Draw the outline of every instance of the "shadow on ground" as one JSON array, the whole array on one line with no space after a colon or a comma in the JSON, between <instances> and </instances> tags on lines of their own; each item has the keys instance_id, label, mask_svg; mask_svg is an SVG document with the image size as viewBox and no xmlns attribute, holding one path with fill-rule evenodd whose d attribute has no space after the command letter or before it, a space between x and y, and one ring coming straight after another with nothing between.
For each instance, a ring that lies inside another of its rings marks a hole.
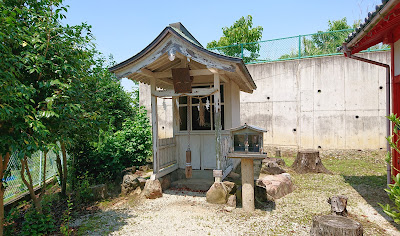
<instances>
[{"instance_id":1,"label":"shadow on ground","mask_svg":"<svg viewBox=\"0 0 400 236\"><path fill-rule=\"evenodd\" d=\"M165 191L165 193L174 195L185 196L206 197L206 192L205 190L201 190L195 191L185 188L169 188L169 189ZM257 192L256 194L255 203L255 209L257 209L270 212L274 210L276 206L274 201L267 200L266 196L264 198L257 196ZM242 208L241 201L241 197L238 197L238 195L242 192L237 192L237 209L241 209ZM237 188L241 188L240 184ZM256 193L257 191L258 187L257 189L256 187ZM265 194L265 189L264 191L264 196Z\"/></svg>"},{"instance_id":2,"label":"shadow on ground","mask_svg":"<svg viewBox=\"0 0 400 236\"><path fill-rule=\"evenodd\" d=\"M384 190L386 186L386 175L380 176L343 176L346 182L350 184L365 200L368 204L372 206L376 211L386 219L398 230L400 230L400 226L398 224L394 223L392 219L385 214L382 209L378 204L379 203L384 205L388 204L393 206L393 202L389 198L387 194Z\"/></svg>"},{"instance_id":3,"label":"shadow on ground","mask_svg":"<svg viewBox=\"0 0 400 236\"><path fill-rule=\"evenodd\" d=\"M118 210L107 210L105 211L101 211L91 214L83 216L73 222L70 226L75 229L76 235L108 235L112 233L120 230L123 226L127 224L125 219L137 217L137 215L127 214L126 212Z\"/></svg>"}]
</instances>

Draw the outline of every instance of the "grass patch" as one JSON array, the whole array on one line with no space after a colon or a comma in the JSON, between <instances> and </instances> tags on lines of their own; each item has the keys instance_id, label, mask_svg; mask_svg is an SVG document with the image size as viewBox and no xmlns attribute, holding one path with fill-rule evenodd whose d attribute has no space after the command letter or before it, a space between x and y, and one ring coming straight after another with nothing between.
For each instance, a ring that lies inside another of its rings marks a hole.
<instances>
[{"instance_id":1,"label":"grass patch","mask_svg":"<svg viewBox=\"0 0 400 236\"><path fill-rule=\"evenodd\" d=\"M386 187L386 164L384 155L378 155L374 152L373 155L341 156L342 157L330 156L322 158L322 162L327 169L332 171L333 175L325 174L298 174L288 167L288 171L291 175L296 188L294 192L277 201L276 211L272 213L280 217L283 222L271 231L275 234L289 232L288 235L296 235L290 233L292 228L291 224L296 224L310 226L312 225L312 216L330 213L330 206L327 202L328 198L334 195L346 195L349 199L348 204L348 208L351 213L353 218L363 224L365 235L383 235L387 234L386 229L381 225L374 223L368 219L364 210L372 212L373 216L377 212L383 216L386 216L377 203L387 204L386 203L392 204L384 190ZM296 157L283 157L287 166L291 166ZM374 209L365 210L366 205L370 206Z\"/></svg>"},{"instance_id":2,"label":"grass patch","mask_svg":"<svg viewBox=\"0 0 400 236\"><path fill-rule=\"evenodd\" d=\"M108 235L115 231L118 231L125 223L124 219L128 218L129 216L123 213L114 211L108 211L101 214L92 215L87 218L80 226L77 231L77 235L93 235L91 234L100 235Z\"/></svg>"}]
</instances>

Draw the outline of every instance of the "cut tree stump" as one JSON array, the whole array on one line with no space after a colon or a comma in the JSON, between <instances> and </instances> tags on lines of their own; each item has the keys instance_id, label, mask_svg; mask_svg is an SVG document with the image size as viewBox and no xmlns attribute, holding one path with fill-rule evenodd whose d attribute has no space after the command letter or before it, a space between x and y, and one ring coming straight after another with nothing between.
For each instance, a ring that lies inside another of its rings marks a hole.
<instances>
[{"instance_id":1,"label":"cut tree stump","mask_svg":"<svg viewBox=\"0 0 400 236\"><path fill-rule=\"evenodd\" d=\"M313 236L359 236L363 235L363 229L362 225L358 222L348 218L342 216L332 215L325 215L321 216L315 216L313 219L313 223L310 234Z\"/></svg>"},{"instance_id":2,"label":"cut tree stump","mask_svg":"<svg viewBox=\"0 0 400 236\"><path fill-rule=\"evenodd\" d=\"M331 204L331 210L332 214L334 214L344 216L346 217L348 214L346 207L347 207L347 202L348 198L345 196L337 195L339 196L333 196L328 199L328 203Z\"/></svg>"},{"instance_id":3,"label":"cut tree stump","mask_svg":"<svg viewBox=\"0 0 400 236\"><path fill-rule=\"evenodd\" d=\"M325 168L319 156L319 151L315 150L303 150L299 151L295 160L292 166L290 167L293 169L298 173L302 174L303 173L323 173L332 174L330 171Z\"/></svg>"}]
</instances>

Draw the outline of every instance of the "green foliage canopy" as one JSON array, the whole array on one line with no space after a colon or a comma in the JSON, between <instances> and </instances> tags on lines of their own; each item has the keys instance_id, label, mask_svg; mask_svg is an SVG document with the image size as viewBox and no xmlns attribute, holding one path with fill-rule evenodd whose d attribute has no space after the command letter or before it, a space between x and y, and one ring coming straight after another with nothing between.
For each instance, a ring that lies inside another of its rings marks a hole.
<instances>
[{"instance_id":1,"label":"green foliage canopy","mask_svg":"<svg viewBox=\"0 0 400 236\"><path fill-rule=\"evenodd\" d=\"M19 156L30 156L34 151L46 149L48 144L53 142L49 131L57 127L51 125L60 123L50 123L47 119L63 117L65 111L80 109L74 104L68 102L68 90L73 82L80 81L80 76L91 66L88 62L92 55L92 49L90 27L85 24L74 26L61 26L59 20L65 17L62 13L68 10L62 6L62 0L46 0L42 1L28 0L23 1L9 0L0 0L0 56L0 84L0 138L0 149L2 153L18 150ZM61 104L61 109L55 109L55 104Z\"/></svg>"},{"instance_id":2,"label":"green foliage canopy","mask_svg":"<svg viewBox=\"0 0 400 236\"><path fill-rule=\"evenodd\" d=\"M126 118L122 125L121 129L114 131L110 130L100 132L99 137L99 141L88 144L87 141L75 146L73 152L85 158L75 158L75 176L87 176L96 183L102 183L117 180L121 177L121 173L124 168L134 166L138 166L146 164L146 158L151 155L151 149L152 145L151 136L151 128L150 123L144 110L141 108L136 111L136 115L130 118Z\"/></svg>"},{"instance_id":3,"label":"green foliage canopy","mask_svg":"<svg viewBox=\"0 0 400 236\"><path fill-rule=\"evenodd\" d=\"M218 41L214 40L206 45L209 50L210 48L223 47L218 49L222 54L235 57L241 57L244 62L249 62L255 60L259 55L260 45L252 43L261 40L262 37L263 27L259 26L253 28L252 16L248 15L246 18L242 17L238 20L231 26L222 28L223 35ZM251 54L243 53L244 49L245 50Z\"/></svg>"}]
</instances>

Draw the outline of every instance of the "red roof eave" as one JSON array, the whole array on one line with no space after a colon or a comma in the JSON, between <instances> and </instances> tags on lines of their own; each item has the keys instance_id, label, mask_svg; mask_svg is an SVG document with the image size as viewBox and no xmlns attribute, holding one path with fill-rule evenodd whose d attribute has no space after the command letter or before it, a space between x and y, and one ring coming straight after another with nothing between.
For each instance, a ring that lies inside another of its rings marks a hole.
<instances>
[{"instance_id":1,"label":"red roof eave","mask_svg":"<svg viewBox=\"0 0 400 236\"><path fill-rule=\"evenodd\" d=\"M400 22L400 4L398 4L371 29L356 43L350 48L352 54L357 53L370 47L382 42L386 44L392 43L397 41L400 37L400 28L399 30Z\"/></svg>"}]
</instances>

